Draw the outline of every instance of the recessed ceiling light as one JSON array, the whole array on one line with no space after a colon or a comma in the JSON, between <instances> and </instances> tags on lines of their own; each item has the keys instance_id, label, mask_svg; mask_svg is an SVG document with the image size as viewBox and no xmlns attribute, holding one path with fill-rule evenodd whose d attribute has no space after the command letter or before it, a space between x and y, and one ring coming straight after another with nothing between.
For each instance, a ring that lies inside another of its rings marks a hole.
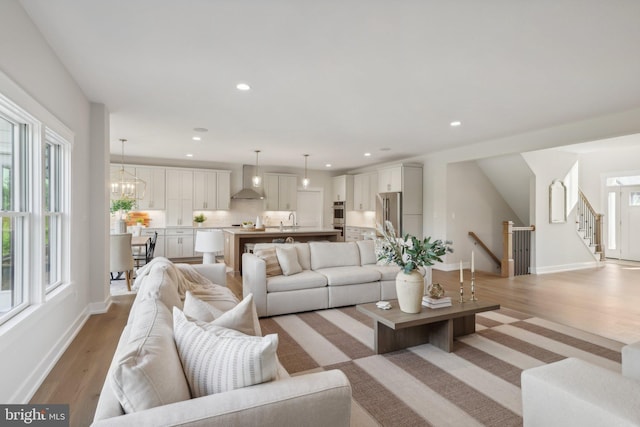
<instances>
[{"instance_id":1,"label":"recessed ceiling light","mask_svg":"<svg viewBox=\"0 0 640 427\"><path fill-rule=\"evenodd\" d=\"M450 126L455 127L461 126L461 121L452 121L450 124Z\"/></svg>"},{"instance_id":2,"label":"recessed ceiling light","mask_svg":"<svg viewBox=\"0 0 640 427\"><path fill-rule=\"evenodd\" d=\"M367 152L365 153L364 154L365 157L370 157L371 155L371 153L369 152Z\"/></svg>"},{"instance_id":3,"label":"recessed ceiling light","mask_svg":"<svg viewBox=\"0 0 640 427\"><path fill-rule=\"evenodd\" d=\"M201 137L199 136L194 136L193 135L192 140L197 141L201 141Z\"/></svg>"},{"instance_id":4,"label":"recessed ceiling light","mask_svg":"<svg viewBox=\"0 0 640 427\"><path fill-rule=\"evenodd\" d=\"M208 130L207 128L197 127L193 129L196 132L207 132Z\"/></svg>"},{"instance_id":5,"label":"recessed ceiling light","mask_svg":"<svg viewBox=\"0 0 640 427\"><path fill-rule=\"evenodd\" d=\"M327 163L326 165L325 163L325 167L329 168L333 166L332 165L331 163Z\"/></svg>"},{"instance_id":6,"label":"recessed ceiling light","mask_svg":"<svg viewBox=\"0 0 640 427\"><path fill-rule=\"evenodd\" d=\"M185 157L193 157L193 154L189 153L185 155L187 156Z\"/></svg>"},{"instance_id":7,"label":"recessed ceiling light","mask_svg":"<svg viewBox=\"0 0 640 427\"><path fill-rule=\"evenodd\" d=\"M248 84L244 83L238 83L236 86L237 89L241 91L249 91L251 88Z\"/></svg>"}]
</instances>

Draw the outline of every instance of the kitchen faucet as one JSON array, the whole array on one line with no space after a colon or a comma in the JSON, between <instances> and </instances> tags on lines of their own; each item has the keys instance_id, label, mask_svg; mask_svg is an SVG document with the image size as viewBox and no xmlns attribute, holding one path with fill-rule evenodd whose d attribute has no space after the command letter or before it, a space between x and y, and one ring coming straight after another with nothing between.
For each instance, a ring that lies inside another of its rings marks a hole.
<instances>
[{"instance_id":1,"label":"kitchen faucet","mask_svg":"<svg viewBox=\"0 0 640 427\"><path fill-rule=\"evenodd\" d=\"M291 211L288 218L290 220L292 220L292 226L296 226L296 219L295 212Z\"/></svg>"}]
</instances>

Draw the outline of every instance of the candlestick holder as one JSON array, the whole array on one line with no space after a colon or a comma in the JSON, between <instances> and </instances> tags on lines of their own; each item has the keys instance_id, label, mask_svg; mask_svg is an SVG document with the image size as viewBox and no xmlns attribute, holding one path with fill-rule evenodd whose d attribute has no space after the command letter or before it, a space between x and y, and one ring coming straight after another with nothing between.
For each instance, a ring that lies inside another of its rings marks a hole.
<instances>
[{"instance_id":1,"label":"candlestick holder","mask_svg":"<svg viewBox=\"0 0 640 427\"><path fill-rule=\"evenodd\" d=\"M464 296L463 285L463 281L461 281L460 284L460 295L459 302L462 303L464 302Z\"/></svg>"},{"instance_id":2,"label":"candlestick holder","mask_svg":"<svg viewBox=\"0 0 640 427\"><path fill-rule=\"evenodd\" d=\"M475 295L475 274L473 271L471 274L471 301L477 301L477 299Z\"/></svg>"}]
</instances>

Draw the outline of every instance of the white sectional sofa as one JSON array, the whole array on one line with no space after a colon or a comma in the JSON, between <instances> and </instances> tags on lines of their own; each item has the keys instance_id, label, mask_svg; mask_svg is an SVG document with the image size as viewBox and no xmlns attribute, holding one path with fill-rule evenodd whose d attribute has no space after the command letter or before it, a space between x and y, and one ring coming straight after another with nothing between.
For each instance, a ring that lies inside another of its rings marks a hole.
<instances>
[{"instance_id":1,"label":"white sectional sofa","mask_svg":"<svg viewBox=\"0 0 640 427\"><path fill-rule=\"evenodd\" d=\"M587 362L576 358L568 358L561 361L522 371L523 422L525 427L595 427L610 426L623 427L640 426L640 342L622 347L622 374Z\"/></svg>"},{"instance_id":2,"label":"white sectional sofa","mask_svg":"<svg viewBox=\"0 0 640 427\"><path fill-rule=\"evenodd\" d=\"M254 253L244 253L242 260L243 295L253 294L257 312L260 317L345 306L396 298L395 279L400 267L392 265L378 265L375 253L375 243L372 239L354 242L316 242L285 244L255 244ZM288 275L283 274L272 276L267 276L267 264L264 257L258 256L262 249L292 247L296 249L297 259L302 271ZM427 275L425 282L430 280L430 268L422 271Z\"/></svg>"},{"instance_id":3,"label":"white sectional sofa","mask_svg":"<svg viewBox=\"0 0 640 427\"><path fill-rule=\"evenodd\" d=\"M186 283L207 281L201 276L224 286L226 279L224 263L181 267L163 258L155 258L136 281L137 292L127 324L123 331L100 396L93 426L221 426L244 425L277 426L294 425L317 426L349 426L351 407L351 387L346 377L339 369L291 377L275 359L275 380L192 399L193 388L186 377L174 336L172 307L183 308ZM205 288L189 289L207 309L213 307L212 312L226 313L238 305L238 301L228 288L209 284ZM259 332L259 325L255 311L251 309L250 325ZM249 340L261 340L253 335ZM232 361L238 356L234 351Z\"/></svg>"}]
</instances>

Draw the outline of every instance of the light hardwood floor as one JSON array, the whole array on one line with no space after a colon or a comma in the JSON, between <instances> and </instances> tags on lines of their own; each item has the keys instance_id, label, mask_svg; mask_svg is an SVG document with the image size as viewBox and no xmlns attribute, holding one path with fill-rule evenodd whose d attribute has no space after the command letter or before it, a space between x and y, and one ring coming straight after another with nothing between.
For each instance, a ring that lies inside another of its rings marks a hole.
<instances>
[{"instance_id":1,"label":"light hardwood floor","mask_svg":"<svg viewBox=\"0 0 640 427\"><path fill-rule=\"evenodd\" d=\"M511 279L504 279L494 275L480 272L476 273L476 292L479 299L495 301L506 307L627 343L640 340L640 264L624 264L608 263L599 268L544 275L521 276ZM114 303L106 314L91 316L33 397L30 403L70 403L70 426L87 426L91 424L102 385L121 332L126 322L133 295L114 296ZM451 296L458 297L459 287L459 273L434 270L433 281L441 284ZM242 291L241 278L228 275L228 285L238 296ZM464 293L467 299L470 295L470 274L468 269L465 273Z\"/></svg>"}]
</instances>

